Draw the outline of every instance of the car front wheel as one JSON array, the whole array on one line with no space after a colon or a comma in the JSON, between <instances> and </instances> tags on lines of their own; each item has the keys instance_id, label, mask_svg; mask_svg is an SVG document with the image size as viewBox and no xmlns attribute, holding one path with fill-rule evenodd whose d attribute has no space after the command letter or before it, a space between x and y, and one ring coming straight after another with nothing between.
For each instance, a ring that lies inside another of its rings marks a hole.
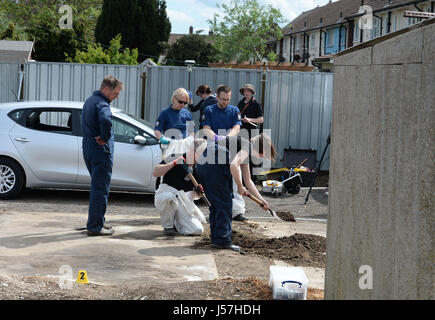
<instances>
[{"instance_id":1,"label":"car front wheel","mask_svg":"<svg viewBox=\"0 0 435 320\"><path fill-rule=\"evenodd\" d=\"M25 178L24 173L20 166L14 161L9 159L0 158L0 199L10 199L18 195L21 191L23 187Z\"/></svg>"}]
</instances>

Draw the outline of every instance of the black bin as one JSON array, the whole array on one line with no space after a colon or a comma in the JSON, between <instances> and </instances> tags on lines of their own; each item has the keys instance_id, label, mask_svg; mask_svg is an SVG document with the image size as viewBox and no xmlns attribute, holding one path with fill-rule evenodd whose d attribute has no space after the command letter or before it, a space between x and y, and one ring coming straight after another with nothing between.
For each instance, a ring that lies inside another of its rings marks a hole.
<instances>
[{"instance_id":1,"label":"black bin","mask_svg":"<svg viewBox=\"0 0 435 320\"><path fill-rule=\"evenodd\" d=\"M284 149L283 160L283 166L287 168L293 168L297 166L305 159L308 160L302 165L308 168L314 172L297 172L300 174L302 181L301 187L310 187L315 175L316 162L316 158L317 154L316 150L308 149L293 149L290 147Z\"/></svg>"}]
</instances>

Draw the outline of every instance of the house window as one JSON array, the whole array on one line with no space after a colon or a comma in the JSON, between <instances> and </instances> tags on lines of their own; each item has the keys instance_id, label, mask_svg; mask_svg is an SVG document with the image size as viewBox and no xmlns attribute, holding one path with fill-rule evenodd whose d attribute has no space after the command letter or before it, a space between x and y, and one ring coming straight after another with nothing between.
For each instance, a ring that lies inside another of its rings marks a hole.
<instances>
[{"instance_id":1,"label":"house window","mask_svg":"<svg viewBox=\"0 0 435 320\"><path fill-rule=\"evenodd\" d=\"M347 30L346 28L342 28L340 29L341 35L341 44L342 46L346 44L346 40Z\"/></svg>"},{"instance_id":2,"label":"house window","mask_svg":"<svg viewBox=\"0 0 435 320\"><path fill-rule=\"evenodd\" d=\"M393 16L392 17L392 30L393 32L397 31L397 16L395 15Z\"/></svg>"},{"instance_id":3,"label":"house window","mask_svg":"<svg viewBox=\"0 0 435 320\"><path fill-rule=\"evenodd\" d=\"M353 35L354 42L359 42L360 40L360 30L358 22L355 19L354 32L354 37Z\"/></svg>"},{"instance_id":4,"label":"house window","mask_svg":"<svg viewBox=\"0 0 435 320\"><path fill-rule=\"evenodd\" d=\"M296 51L300 50L300 38L301 37L297 36L295 38L295 49Z\"/></svg>"},{"instance_id":5,"label":"house window","mask_svg":"<svg viewBox=\"0 0 435 320\"><path fill-rule=\"evenodd\" d=\"M315 44L316 38L315 34L311 34L310 37L310 49L315 49Z\"/></svg>"},{"instance_id":6,"label":"house window","mask_svg":"<svg viewBox=\"0 0 435 320\"><path fill-rule=\"evenodd\" d=\"M334 44L334 30L332 29L328 31L328 46L333 46Z\"/></svg>"},{"instance_id":7,"label":"house window","mask_svg":"<svg viewBox=\"0 0 435 320\"><path fill-rule=\"evenodd\" d=\"M379 36L380 36L380 20L377 18L373 20L373 28L371 34L371 39L373 39Z\"/></svg>"}]
</instances>

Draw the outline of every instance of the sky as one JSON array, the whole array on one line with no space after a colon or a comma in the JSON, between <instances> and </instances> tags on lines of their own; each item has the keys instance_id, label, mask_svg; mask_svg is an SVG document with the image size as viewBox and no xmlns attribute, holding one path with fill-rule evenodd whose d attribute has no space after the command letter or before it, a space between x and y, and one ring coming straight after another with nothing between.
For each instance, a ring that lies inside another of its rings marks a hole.
<instances>
[{"instance_id":1,"label":"sky","mask_svg":"<svg viewBox=\"0 0 435 320\"><path fill-rule=\"evenodd\" d=\"M220 13L216 6L216 3L229 3L229 0L217 1L219 0L166 0L167 10L167 14L171 22L172 28L171 33L178 34L185 34L189 33L189 27L193 26L194 32L201 30L205 30L202 34L208 33L209 29L208 19L212 19L214 13ZM310 10L319 5L322 6L328 3L330 0L257 0L262 5L271 5L275 8L280 9L283 16L289 21L280 27L283 27L304 11Z\"/></svg>"}]
</instances>

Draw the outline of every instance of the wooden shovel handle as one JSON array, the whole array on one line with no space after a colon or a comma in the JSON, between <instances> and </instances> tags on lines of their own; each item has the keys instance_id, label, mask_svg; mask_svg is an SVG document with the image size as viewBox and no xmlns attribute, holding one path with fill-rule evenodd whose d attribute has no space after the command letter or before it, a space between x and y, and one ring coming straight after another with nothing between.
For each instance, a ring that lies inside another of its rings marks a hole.
<instances>
[{"instance_id":1,"label":"wooden shovel handle","mask_svg":"<svg viewBox=\"0 0 435 320\"><path fill-rule=\"evenodd\" d=\"M188 174L189 178L192 182L195 188L199 187L198 186L198 183L194 177L192 173L189 172ZM209 207L211 207L211 204L207 198L205 194L206 193L201 193L201 196Z\"/></svg>"},{"instance_id":2,"label":"wooden shovel handle","mask_svg":"<svg viewBox=\"0 0 435 320\"><path fill-rule=\"evenodd\" d=\"M265 204L259 199L252 195L248 193L245 195L255 202L261 206Z\"/></svg>"},{"instance_id":3,"label":"wooden shovel handle","mask_svg":"<svg viewBox=\"0 0 435 320\"><path fill-rule=\"evenodd\" d=\"M308 159L306 158L295 168L300 168L304 163L308 161Z\"/></svg>"}]
</instances>

